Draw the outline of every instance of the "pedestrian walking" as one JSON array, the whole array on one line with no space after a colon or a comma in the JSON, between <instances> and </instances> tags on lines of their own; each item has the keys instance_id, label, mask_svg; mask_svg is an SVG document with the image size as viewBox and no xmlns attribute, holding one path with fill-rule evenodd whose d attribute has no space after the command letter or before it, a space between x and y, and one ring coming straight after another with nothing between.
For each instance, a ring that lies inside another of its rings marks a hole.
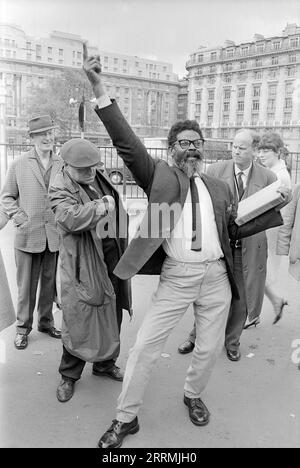
<instances>
[{"instance_id":1,"label":"pedestrian walking","mask_svg":"<svg viewBox=\"0 0 300 468\"><path fill-rule=\"evenodd\" d=\"M37 301L38 325L38 330L54 338L61 338L61 332L55 328L52 310L55 294L55 283L59 238L49 200L48 193L49 186L60 166L60 160L53 151L55 125L48 114L31 118L28 123L30 137L33 145L32 149L14 160L8 171L0 197L0 201L6 214L13 222L16 229L15 240L15 258L17 270L17 278L18 294L16 334L14 342L16 348L21 351L28 346L28 336L32 329L34 309ZM40 282L39 295L37 300L37 291Z\"/></svg>"},{"instance_id":2,"label":"pedestrian walking","mask_svg":"<svg viewBox=\"0 0 300 468\"><path fill-rule=\"evenodd\" d=\"M274 228L266 232L268 244L267 274L265 288L265 295L268 297L272 304L275 316L274 324L278 322L282 316L284 307L288 305L288 301L283 297L279 296L276 287L276 283L278 279L278 274L281 268L281 261L282 257L276 255L277 238L278 236L279 228ZM292 188L291 178L286 166L285 162L281 157L281 153L284 149L284 144L279 134L272 132L266 132L261 138L258 146L259 152L259 159L262 164L273 172L281 183L290 189ZM283 211L288 208L286 206Z\"/></svg>"}]
</instances>

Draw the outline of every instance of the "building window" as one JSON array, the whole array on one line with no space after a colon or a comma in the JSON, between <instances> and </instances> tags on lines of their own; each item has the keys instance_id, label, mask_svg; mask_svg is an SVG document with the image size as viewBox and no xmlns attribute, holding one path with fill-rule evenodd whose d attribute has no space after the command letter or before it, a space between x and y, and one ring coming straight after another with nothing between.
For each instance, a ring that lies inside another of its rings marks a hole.
<instances>
[{"instance_id":1,"label":"building window","mask_svg":"<svg viewBox=\"0 0 300 468\"><path fill-rule=\"evenodd\" d=\"M285 124L289 124L291 123L291 119L292 115L290 112L285 112L284 114L283 123Z\"/></svg>"},{"instance_id":2,"label":"building window","mask_svg":"<svg viewBox=\"0 0 300 468\"><path fill-rule=\"evenodd\" d=\"M258 113L252 113L251 116L251 125L257 125L258 121Z\"/></svg>"},{"instance_id":3,"label":"building window","mask_svg":"<svg viewBox=\"0 0 300 468\"><path fill-rule=\"evenodd\" d=\"M209 67L209 73L215 73L216 71L216 67L213 65Z\"/></svg>"},{"instance_id":4,"label":"building window","mask_svg":"<svg viewBox=\"0 0 300 468\"><path fill-rule=\"evenodd\" d=\"M216 52L212 52L210 55L211 61L213 61L217 60L217 53Z\"/></svg>"},{"instance_id":5,"label":"building window","mask_svg":"<svg viewBox=\"0 0 300 468\"><path fill-rule=\"evenodd\" d=\"M212 76L208 77L208 84L214 84L216 79L215 76Z\"/></svg>"},{"instance_id":6,"label":"building window","mask_svg":"<svg viewBox=\"0 0 300 468\"><path fill-rule=\"evenodd\" d=\"M41 54L41 45L36 45L36 54L39 55Z\"/></svg>"},{"instance_id":7,"label":"building window","mask_svg":"<svg viewBox=\"0 0 300 468\"><path fill-rule=\"evenodd\" d=\"M268 125L272 125L274 122L275 118L275 114L273 113L267 113L267 123Z\"/></svg>"},{"instance_id":8,"label":"building window","mask_svg":"<svg viewBox=\"0 0 300 468\"><path fill-rule=\"evenodd\" d=\"M238 126L242 125L243 121L243 114L237 114L236 119L236 123Z\"/></svg>"},{"instance_id":9,"label":"building window","mask_svg":"<svg viewBox=\"0 0 300 468\"><path fill-rule=\"evenodd\" d=\"M230 115L226 114L222 116L222 123L223 125L227 125L229 122L229 116Z\"/></svg>"},{"instance_id":10,"label":"building window","mask_svg":"<svg viewBox=\"0 0 300 468\"><path fill-rule=\"evenodd\" d=\"M290 46L294 48L298 47L299 45L299 37L295 37L297 38L291 38L290 41Z\"/></svg>"},{"instance_id":11,"label":"building window","mask_svg":"<svg viewBox=\"0 0 300 468\"><path fill-rule=\"evenodd\" d=\"M238 98L244 98L245 96L245 87L238 87Z\"/></svg>"},{"instance_id":12,"label":"building window","mask_svg":"<svg viewBox=\"0 0 300 468\"><path fill-rule=\"evenodd\" d=\"M200 91L196 91L196 101L201 101L202 95L202 90L198 90Z\"/></svg>"},{"instance_id":13,"label":"building window","mask_svg":"<svg viewBox=\"0 0 300 468\"><path fill-rule=\"evenodd\" d=\"M139 67L139 62L135 62L135 67L139 68L137 67Z\"/></svg>"},{"instance_id":14,"label":"building window","mask_svg":"<svg viewBox=\"0 0 300 468\"><path fill-rule=\"evenodd\" d=\"M269 72L269 77L271 78L275 78L277 76L278 70L279 69L270 69Z\"/></svg>"},{"instance_id":15,"label":"building window","mask_svg":"<svg viewBox=\"0 0 300 468\"><path fill-rule=\"evenodd\" d=\"M62 57L63 55L63 49L59 49L59 56Z\"/></svg>"},{"instance_id":16,"label":"building window","mask_svg":"<svg viewBox=\"0 0 300 468\"><path fill-rule=\"evenodd\" d=\"M284 108L287 109L292 109L292 98L285 98L285 104Z\"/></svg>"},{"instance_id":17,"label":"building window","mask_svg":"<svg viewBox=\"0 0 300 468\"><path fill-rule=\"evenodd\" d=\"M26 49L31 49L31 42L26 42Z\"/></svg>"},{"instance_id":18,"label":"building window","mask_svg":"<svg viewBox=\"0 0 300 468\"><path fill-rule=\"evenodd\" d=\"M48 54L51 55L52 53L52 47L48 47Z\"/></svg>"},{"instance_id":19,"label":"building window","mask_svg":"<svg viewBox=\"0 0 300 468\"><path fill-rule=\"evenodd\" d=\"M229 133L228 129L221 129L221 138L227 139L229 135Z\"/></svg>"},{"instance_id":20,"label":"building window","mask_svg":"<svg viewBox=\"0 0 300 468\"><path fill-rule=\"evenodd\" d=\"M231 95L231 89L224 89L224 99L230 99Z\"/></svg>"},{"instance_id":21,"label":"building window","mask_svg":"<svg viewBox=\"0 0 300 468\"><path fill-rule=\"evenodd\" d=\"M287 75L290 76L294 76L295 74L296 68L294 67L288 67L287 70Z\"/></svg>"},{"instance_id":22,"label":"building window","mask_svg":"<svg viewBox=\"0 0 300 468\"><path fill-rule=\"evenodd\" d=\"M196 115L200 115L201 111L201 104L196 104L195 109L195 111Z\"/></svg>"},{"instance_id":23,"label":"building window","mask_svg":"<svg viewBox=\"0 0 300 468\"><path fill-rule=\"evenodd\" d=\"M210 100L214 100L214 96L215 90L213 89L209 89L208 92L208 99Z\"/></svg>"},{"instance_id":24,"label":"building window","mask_svg":"<svg viewBox=\"0 0 300 468\"><path fill-rule=\"evenodd\" d=\"M203 69L201 68L197 68L197 70L195 72L196 75L201 75L203 73Z\"/></svg>"},{"instance_id":25,"label":"building window","mask_svg":"<svg viewBox=\"0 0 300 468\"><path fill-rule=\"evenodd\" d=\"M277 85L275 85L271 84L273 85L269 85L268 89L268 93L269 97L275 97L276 95L277 89Z\"/></svg>"},{"instance_id":26,"label":"building window","mask_svg":"<svg viewBox=\"0 0 300 468\"><path fill-rule=\"evenodd\" d=\"M257 44L256 49L258 53L260 53L264 52L265 46L265 44Z\"/></svg>"},{"instance_id":27,"label":"building window","mask_svg":"<svg viewBox=\"0 0 300 468\"><path fill-rule=\"evenodd\" d=\"M31 56L32 58L31 53L27 53L26 55L26 59L29 60L31 60Z\"/></svg>"},{"instance_id":28,"label":"building window","mask_svg":"<svg viewBox=\"0 0 300 468\"><path fill-rule=\"evenodd\" d=\"M248 46L246 47L242 47L241 50L241 54L245 56L246 55L247 55L249 51L249 47Z\"/></svg>"},{"instance_id":29,"label":"building window","mask_svg":"<svg viewBox=\"0 0 300 468\"><path fill-rule=\"evenodd\" d=\"M212 138L212 130L211 129L207 129L206 128L205 133L206 138Z\"/></svg>"},{"instance_id":30,"label":"building window","mask_svg":"<svg viewBox=\"0 0 300 468\"><path fill-rule=\"evenodd\" d=\"M52 58L50 57L48 57L48 62L51 63L52 62Z\"/></svg>"},{"instance_id":31,"label":"building window","mask_svg":"<svg viewBox=\"0 0 300 468\"><path fill-rule=\"evenodd\" d=\"M279 61L278 56L273 56L275 57L272 57L271 61L271 65L278 65Z\"/></svg>"},{"instance_id":32,"label":"building window","mask_svg":"<svg viewBox=\"0 0 300 468\"><path fill-rule=\"evenodd\" d=\"M255 61L254 66L257 67L261 67L262 65L262 59L260 58L256 58Z\"/></svg>"},{"instance_id":33,"label":"building window","mask_svg":"<svg viewBox=\"0 0 300 468\"><path fill-rule=\"evenodd\" d=\"M254 79L257 80L262 78L262 72L260 71L255 71L254 74Z\"/></svg>"},{"instance_id":34,"label":"building window","mask_svg":"<svg viewBox=\"0 0 300 468\"><path fill-rule=\"evenodd\" d=\"M211 125L213 121L213 116L212 115L208 115L207 118L207 125L210 126L211 126Z\"/></svg>"},{"instance_id":35,"label":"building window","mask_svg":"<svg viewBox=\"0 0 300 468\"><path fill-rule=\"evenodd\" d=\"M6 52L5 56L7 57L5 58L10 58L11 56L11 51L9 50L4 51Z\"/></svg>"},{"instance_id":36,"label":"building window","mask_svg":"<svg viewBox=\"0 0 300 468\"><path fill-rule=\"evenodd\" d=\"M291 63L296 62L296 54L289 54L289 63Z\"/></svg>"},{"instance_id":37,"label":"building window","mask_svg":"<svg viewBox=\"0 0 300 468\"><path fill-rule=\"evenodd\" d=\"M223 105L223 111L225 112L229 112L230 106L230 102L224 102Z\"/></svg>"},{"instance_id":38,"label":"building window","mask_svg":"<svg viewBox=\"0 0 300 468\"><path fill-rule=\"evenodd\" d=\"M247 72L239 72L238 77L238 81L246 81L247 79Z\"/></svg>"},{"instance_id":39,"label":"building window","mask_svg":"<svg viewBox=\"0 0 300 468\"><path fill-rule=\"evenodd\" d=\"M225 75L224 78L224 82L229 83L231 82L231 75Z\"/></svg>"},{"instance_id":40,"label":"building window","mask_svg":"<svg viewBox=\"0 0 300 468\"><path fill-rule=\"evenodd\" d=\"M212 114L214 110L214 104L212 103L208 103L208 113Z\"/></svg>"},{"instance_id":41,"label":"building window","mask_svg":"<svg viewBox=\"0 0 300 468\"><path fill-rule=\"evenodd\" d=\"M244 101L238 101L237 104L237 110L240 111L244 111Z\"/></svg>"},{"instance_id":42,"label":"building window","mask_svg":"<svg viewBox=\"0 0 300 468\"><path fill-rule=\"evenodd\" d=\"M199 63L203 62L203 55L197 55L197 62Z\"/></svg>"},{"instance_id":43,"label":"building window","mask_svg":"<svg viewBox=\"0 0 300 468\"><path fill-rule=\"evenodd\" d=\"M288 95L292 95L293 93L294 87L294 83L292 82L287 82L285 88L285 94Z\"/></svg>"},{"instance_id":44,"label":"building window","mask_svg":"<svg viewBox=\"0 0 300 468\"><path fill-rule=\"evenodd\" d=\"M270 111L274 111L276 107L276 100L274 99L268 99L267 106L267 110Z\"/></svg>"},{"instance_id":45,"label":"building window","mask_svg":"<svg viewBox=\"0 0 300 468\"><path fill-rule=\"evenodd\" d=\"M224 64L224 71L227 72L232 70L232 63L226 63L228 64Z\"/></svg>"},{"instance_id":46,"label":"building window","mask_svg":"<svg viewBox=\"0 0 300 468\"><path fill-rule=\"evenodd\" d=\"M281 42L279 41L274 41L272 45L273 49L275 50L279 50L280 48Z\"/></svg>"},{"instance_id":47,"label":"building window","mask_svg":"<svg viewBox=\"0 0 300 468\"><path fill-rule=\"evenodd\" d=\"M259 100L253 100L252 103L252 110L259 110Z\"/></svg>"},{"instance_id":48,"label":"building window","mask_svg":"<svg viewBox=\"0 0 300 468\"><path fill-rule=\"evenodd\" d=\"M229 49L225 52L227 52L227 58L233 57L234 55L234 49Z\"/></svg>"},{"instance_id":49,"label":"building window","mask_svg":"<svg viewBox=\"0 0 300 468\"><path fill-rule=\"evenodd\" d=\"M118 63L118 58L114 58L114 64L117 65Z\"/></svg>"},{"instance_id":50,"label":"building window","mask_svg":"<svg viewBox=\"0 0 300 468\"><path fill-rule=\"evenodd\" d=\"M240 69L246 69L247 67L247 61L244 61L240 62Z\"/></svg>"},{"instance_id":51,"label":"building window","mask_svg":"<svg viewBox=\"0 0 300 468\"><path fill-rule=\"evenodd\" d=\"M260 96L261 86L253 86L253 97L258 97Z\"/></svg>"}]
</instances>

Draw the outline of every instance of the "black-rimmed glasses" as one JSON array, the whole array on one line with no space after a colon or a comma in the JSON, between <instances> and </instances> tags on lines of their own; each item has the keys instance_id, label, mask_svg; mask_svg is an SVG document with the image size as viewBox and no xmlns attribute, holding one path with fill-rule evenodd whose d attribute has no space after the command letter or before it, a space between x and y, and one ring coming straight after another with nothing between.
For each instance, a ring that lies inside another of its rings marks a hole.
<instances>
[{"instance_id":1,"label":"black-rimmed glasses","mask_svg":"<svg viewBox=\"0 0 300 468\"><path fill-rule=\"evenodd\" d=\"M201 139L190 140L186 139L181 139L183 140L177 140L177 141L182 149L186 150L189 149L190 145L193 144L196 149L202 148L204 143L205 142Z\"/></svg>"}]
</instances>

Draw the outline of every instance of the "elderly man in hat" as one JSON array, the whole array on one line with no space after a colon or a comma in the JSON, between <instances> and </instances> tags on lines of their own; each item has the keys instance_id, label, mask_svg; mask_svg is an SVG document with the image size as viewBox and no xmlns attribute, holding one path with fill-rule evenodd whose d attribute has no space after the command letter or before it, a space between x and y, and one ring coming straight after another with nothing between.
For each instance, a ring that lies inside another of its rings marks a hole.
<instances>
[{"instance_id":1,"label":"elderly man in hat","mask_svg":"<svg viewBox=\"0 0 300 468\"><path fill-rule=\"evenodd\" d=\"M40 280L39 296L37 305L38 319L38 330L45 333L54 338L61 338L61 333L54 326L54 321L52 311L55 294L55 283L57 259L57 254L59 247L59 237L48 195L48 189L61 164L59 159L53 151L54 139L54 123L48 114L32 118L29 122L29 133L33 145L32 149L14 160L8 171L0 199L5 214L12 220L16 228L15 243L15 256L17 271L18 299L17 312L17 333L14 341L15 347L19 350L25 349L28 344L28 336L32 329L34 311L37 298L37 288Z\"/></svg>"},{"instance_id":2,"label":"elderly man in hat","mask_svg":"<svg viewBox=\"0 0 300 468\"><path fill-rule=\"evenodd\" d=\"M57 389L57 399L61 402L66 402L73 396L75 383L80 378L86 362L93 362L92 373L97 376L104 376L122 382L123 377L115 362L119 354L120 344L119 336L123 309L131 310L130 282L121 280L114 275L113 271L127 245L127 215L116 191L101 168L100 154L96 146L84 139L72 139L63 145L60 152L64 165L56 177L50 189L51 204L61 236L60 256L61 302L63 317L62 339L63 343L63 353L59 369L62 379Z\"/></svg>"}]
</instances>

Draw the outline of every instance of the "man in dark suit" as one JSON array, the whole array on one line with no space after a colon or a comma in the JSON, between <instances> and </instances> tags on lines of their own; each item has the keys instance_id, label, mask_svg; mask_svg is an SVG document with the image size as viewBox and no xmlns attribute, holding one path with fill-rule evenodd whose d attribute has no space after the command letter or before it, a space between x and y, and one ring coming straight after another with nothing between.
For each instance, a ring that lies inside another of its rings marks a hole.
<instances>
[{"instance_id":1,"label":"man in dark suit","mask_svg":"<svg viewBox=\"0 0 300 468\"><path fill-rule=\"evenodd\" d=\"M239 298L233 297L226 329L225 344L228 360L237 361L241 360L240 345L240 340L244 327L255 326L259 323L259 318L262 307L266 277L267 255L267 238L265 232L261 232L249 237L232 243L234 262L234 272L239 292ZM241 201L276 181L276 176L273 172L254 161L257 154L260 137L256 132L248 129L242 129L237 132L233 142L232 155L232 160L224 161L213 164L208 168L207 174L227 182L233 194L235 206ZM195 325L188 338L178 349L180 353L185 354L193 350L195 341Z\"/></svg>"},{"instance_id":2,"label":"man in dark suit","mask_svg":"<svg viewBox=\"0 0 300 468\"><path fill-rule=\"evenodd\" d=\"M114 271L117 276L123 279L129 278L138 273L147 274L160 274L160 281L128 359L121 393L118 400L117 416L108 430L100 439L98 444L99 448L113 448L120 447L125 436L139 431L137 415L152 370L170 333L192 303L194 307L197 334L201 339L197 339L191 363L187 373L184 390L184 402L188 408L191 421L196 425L201 426L208 424L210 413L200 397L211 375L223 338L232 295L239 296L233 275L233 262L229 238L234 240L283 223L280 213L274 210L239 228L234 221L235 211L229 186L225 183L202 173L203 146L204 140L198 124L194 121L177 122L169 132L168 142L173 161L172 167L162 160L153 160L142 143L136 136L122 115L116 103L111 101L105 92L101 79L101 64L98 56L88 57L84 47L84 69L92 86L97 102L96 110L124 162L132 173L138 185L144 189L149 201L148 207L140 229L141 235L134 238L123 255Z\"/></svg>"}]
</instances>

